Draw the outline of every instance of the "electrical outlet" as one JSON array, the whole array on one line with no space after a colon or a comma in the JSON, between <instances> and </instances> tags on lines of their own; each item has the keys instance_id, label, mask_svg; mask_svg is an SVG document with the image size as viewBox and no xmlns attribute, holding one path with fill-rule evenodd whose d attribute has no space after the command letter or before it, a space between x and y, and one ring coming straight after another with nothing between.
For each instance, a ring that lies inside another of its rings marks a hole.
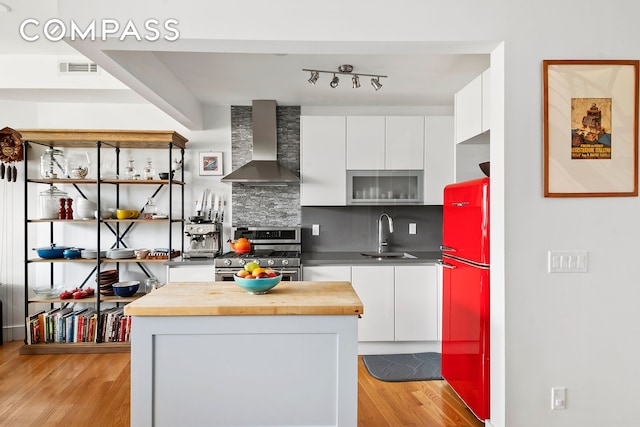
<instances>
[{"instance_id":1,"label":"electrical outlet","mask_svg":"<svg viewBox=\"0 0 640 427\"><path fill-rule=\"evenodd\" d=\"M416 223L409 223L409 234L411 234L415 235L416 233Z\"/></svg>"},{"instance_id":2,"label":"electrical outlet","mask_svg":"<svg viewBox=\"0 0 640 427\"><path fill-rule=\"evenodd\" d=\"M313 224L312 227L312 235L317 236L320 234L320 225L318 224Z\"/></svg>"},{"instance_id":3,"label":"electrical outlet","mask_svg":"<svg viewBox=\"0 0 640 427\"><path fill-rule=\"evenodd\" d=\"M566 389L563 387L552 387L551 392L551 409L554 410L566 409Z\"/></svg>"}]
</instances>

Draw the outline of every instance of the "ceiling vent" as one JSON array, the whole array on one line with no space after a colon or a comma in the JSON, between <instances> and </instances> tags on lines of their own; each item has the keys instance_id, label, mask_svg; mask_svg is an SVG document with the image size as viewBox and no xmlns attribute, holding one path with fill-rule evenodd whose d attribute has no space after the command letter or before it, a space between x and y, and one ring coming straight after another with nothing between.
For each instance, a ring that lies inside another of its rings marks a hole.
<instances>
[{"instance_id":1,"label":"ceiling vent","mask_svg":"<svg viewBox=\"0 0 640 427\"><path fill-rule=\"evenodd\" d=\"M98 72L98 68L97 64L90 62L60 62L57 70L61 73L84 73L93 74Z\"/></svg>"}]
</instances>

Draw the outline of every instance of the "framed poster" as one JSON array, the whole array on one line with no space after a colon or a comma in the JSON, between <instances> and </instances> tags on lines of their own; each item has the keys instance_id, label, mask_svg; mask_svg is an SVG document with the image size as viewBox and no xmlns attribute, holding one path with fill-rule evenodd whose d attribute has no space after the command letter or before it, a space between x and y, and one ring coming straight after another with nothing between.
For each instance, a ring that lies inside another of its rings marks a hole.
<instances>
[{"instance_id":1,"label":"framed poster","mask_svg":"<svg viewBox=\"0 0 640 427\"><path fill-rule=\"evenodd\" d=\"M634 60L543 60L544 150L544 197L593 197L638 196L638 69L640 61Z\"/></svg>"},{"instance_id":2,"label":"framed poster","mask_svg":"<svg viewBox=\"0 0 640 427\"><path fill-rule=\"evenodd\" d=\"M221 152L199 152L199 175L223 175L223 160Z\"/></svg>"}]
</instances>

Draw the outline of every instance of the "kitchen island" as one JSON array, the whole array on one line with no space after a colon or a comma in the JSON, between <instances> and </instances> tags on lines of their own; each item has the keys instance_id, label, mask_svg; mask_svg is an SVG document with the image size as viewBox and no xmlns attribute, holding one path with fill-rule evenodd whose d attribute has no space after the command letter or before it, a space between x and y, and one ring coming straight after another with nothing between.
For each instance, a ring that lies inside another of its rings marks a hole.
<instances>
[{"instance_id":1,"label":"kitchen island","mask_svg":"<svg viewBox=\"0 0 640 427\"><path fill-rule=\"evenodd\" d=\"M171 283L125 306L125 314L133 316L131 342L131 426L357 426L357 318L363 311L363 305L349 282L283 282L264 295L251 295L232 282L197 282Z\"/></svg>"}]
</instances>

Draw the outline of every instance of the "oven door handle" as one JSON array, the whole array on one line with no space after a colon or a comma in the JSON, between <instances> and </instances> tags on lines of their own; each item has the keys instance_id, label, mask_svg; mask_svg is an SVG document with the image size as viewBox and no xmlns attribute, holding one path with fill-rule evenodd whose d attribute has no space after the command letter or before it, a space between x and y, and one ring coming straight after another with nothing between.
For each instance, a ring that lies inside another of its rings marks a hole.
<instances>
[{"instance_id":1,"label":"oven door handle","mask_svg":"<svg viewBox=\"0 0 640 427\"><path fill-rule=\"evenodd\" d=\"M293 274L297 274L299 272L296 270L280 270L274 269L274 271L277 271L284 275L289 274L289 275Z\"/></svg>"}]
</instances>

